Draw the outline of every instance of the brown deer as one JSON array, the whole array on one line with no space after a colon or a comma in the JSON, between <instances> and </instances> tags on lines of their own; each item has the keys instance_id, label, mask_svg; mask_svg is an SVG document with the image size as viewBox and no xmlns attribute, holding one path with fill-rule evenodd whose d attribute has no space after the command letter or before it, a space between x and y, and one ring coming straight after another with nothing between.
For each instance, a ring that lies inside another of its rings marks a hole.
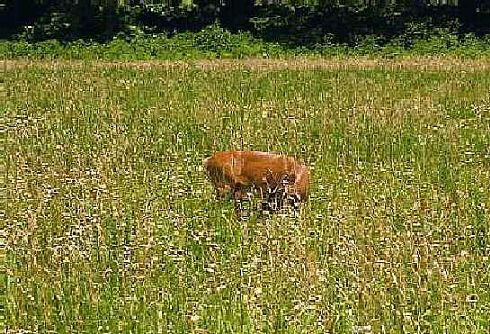
<instances>
[{"instance_id":1,"label":"brown deer","mask_svg":"<svg viewBox=\"0 0 490 334\"><path fill-rule=\"evenodd\" d=\"M308 199L310 171L308 167L295 159L285 155L255 151L229 151L225 152L219 152L204 160L206 172L216 190L218 198L222 198L228 193L232 194L236 204L240 205L247 194L258 192L263 200L263 209L274 211L282 208L285 200L292 204L294 208L298 208L300 203Z\"/></svg>"}]
</instances>

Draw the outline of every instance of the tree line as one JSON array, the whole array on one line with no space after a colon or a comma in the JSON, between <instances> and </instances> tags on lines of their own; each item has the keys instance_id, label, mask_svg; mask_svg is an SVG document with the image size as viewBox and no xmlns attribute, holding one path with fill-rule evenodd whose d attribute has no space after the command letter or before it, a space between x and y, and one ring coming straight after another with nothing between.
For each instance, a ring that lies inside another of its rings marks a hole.
<instances>
[{"instance_id":1,"label":"tree line","mask_svg":"<svg viewBox=\"0 0 490 334\"><path fill-rule=\"evenodd\" d=\"M366 36L376 36L381 42L401 35L419 37L438 29L461 35L468 34L485 35L490 33L490 0L295 0L287 1L267 0L261 1L247 0L93 0L7 0L0 8L0 20L2 24L0 39L25 39L35 41L50 39L65 41L80 39L109 40L117 35L130 37L136 34L150 34L161 33L172 34L188 31L198 31L215 22L229 31L248 31L260 38L298 45L337 42L352 44Z\"/></svg>"}]
</instances>

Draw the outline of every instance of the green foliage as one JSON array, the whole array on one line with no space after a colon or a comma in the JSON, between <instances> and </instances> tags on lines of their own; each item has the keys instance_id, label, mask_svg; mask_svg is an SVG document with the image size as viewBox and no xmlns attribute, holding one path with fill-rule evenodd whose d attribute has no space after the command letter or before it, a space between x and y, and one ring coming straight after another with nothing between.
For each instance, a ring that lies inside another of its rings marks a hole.
<instances>
[{"instance_id":1,"label":"green foliage","mask_svg":"<svg viewBox=\"0 0 490 334\"><path fill-rule=\"evenodd\" d=\"M130 33L131 24L135 18L122 8L114 8L110 6L99 6L91 5L85 1L78 1L73 4L66 2L48 2L38 4L39 8L33 12L40 12L27 20L31 22L20 27L17 33L12 37L19 39L35 42L43 41L51 39L56 39L63 42L72 41L78 39L96 39L100 41L107 41L118 33L123 32ZM137 12L136 7L132 12ZM14 12L12 15L20 15Z\"/></svg>"},{"instance_id":2,"label":"green foliage","mask_svg":"<svg viewBox=\"0 0 490 334\"><path fill-rule=\"evenodd\" d=\"M219 58L240 58L254 56L275 56L289 54L288 49L276 43L266 43L254 38L249 32L233 34L215 24L197 33L186 32L169 37L165 34L137 34L131 38L119 36L106 43L79 40L65 43L61 43L55 40L33 43L29 43L25 41L0 41L0 53L3 57L12 58L22 57L39 58L86 59L142 60L157 59L165 60L172 59Z\"/></svg>"},{"instance_id":3,"label":"green foliage","mask_svg":"<svg viewBox=\"0 0 490 334\"><path fill-rule=\"evenodd\" d=\"M389 57L406 54L428 55L433 54L449 54L464 57L478 57L487 55L490 12L484 3L452 6L436 6L414 5L407 2L383 3L350 2L341 5L330 2L285 2L259 5L253 1L225 2L193 1L152 4L131 3L123 7L115 0L96 4L88 1L65 2L29 0L23 3L11 2L0 11L6 19L5 37L11 41L0 42L0 52L8 58L20 57L86 59L180 59L213 58L271 57L295 55L333 56L340 55L381 55Z\"/></svg>"},{"instance_id":4,"label":"green foliage","mask_svg":"<svg viewBox=\"0 0 490 334\"><path fill-rule=\"evenodd\" d=\"M210 52L214 53L218 55L225 54L230 54L234 47L240 44L241 41L228 31L224 29L217 24L215 24L205 28L201 31L195 34L194 38L197 48L205 52Z\"/></svg>"},{"instance_id":5,"label":"green foliage","mask_svg":"<svg viewBox=\"0 0 490 334\"><path fill-rule=\"evenodd\" d=\"M248 32L232 33L215 23L200 31L179 33L172 36L165 34L146 34L134 28L132 38L122 33L106 43L83 40L77 40L63 43L56 40L49 40L33 43L22 40L18 41L0 41L0 55L5 58L33 58L48 59L52 58L69 59L145 60L157 59L164 60L209 58L231 58L238 59L246 57L278 57L298 55L316 55L328 57L346 55L381 55L390 57L404 55L453 55L466 58L485 57L490 55L490 36L476 36L475 34L457 35L450 29L430 29L425 25L410 25L405 34L389 39L374 35L359 37L353 45L336 42L331 34L327 34L319 41L310 47L265 41L257 38Z\"/></svg>"},{"instance_id":6,"label":"green foliage","mask_svg":"<svg viewBox=\"0 0 490 334\"><path fill-rule=\"evenodd\" d=\"M289 1L257 4L253 1L223 2L209 1L174 1L143 4L139 1L131 1L123 7L121 1L49 1L27 0L23 2L12 1L0 9L0 16L5 19L4 28L0 34L0 38L18 38L33 42L51 39L56 39L65 42L81 39L107 41L121 33L133 37L135 33L167 33L196 32L204 29L202 38L208 50L215 48L214 52L228 52L226 30L219 32L219 26L205 28L214 22L218 22L224 28L234 32L240 29L249 31L257 37L294 46L311 47L323 41L325 35L332 35L336 43L345 43L353 45L372 36L387 42L395 38L401 38L408 42L430 38L436 29L449 29L451 33L460 36L470 33L481 35L489 32L490 12L486 3L439 6L418 1L415 5L408 2L368 2L364 1L344 2L301 2Z\"/></svg>"}]
</instances>

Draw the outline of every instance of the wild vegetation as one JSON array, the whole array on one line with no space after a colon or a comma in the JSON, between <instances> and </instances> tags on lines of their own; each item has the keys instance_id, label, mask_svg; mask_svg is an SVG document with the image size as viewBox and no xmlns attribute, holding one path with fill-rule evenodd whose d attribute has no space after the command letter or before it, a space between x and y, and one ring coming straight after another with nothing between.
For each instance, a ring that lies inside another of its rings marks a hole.
<instances>
[{"instance_id":1,"label":"wild vegetation","mask_svg":"<svg viewBox=\"0 0 490 334\"><path fill-rule=\"evenodd\" d=\"M490 325L490 82L490 67L485 60L407 57L396 60L357 58L323 60L317 59L119 63L15 60L5 61L0 103L3 127L5 197L3 201L4 325L7 332L48 331L214 333L242 332L321 333L419 332L486 333ZM311 197L299 216L278 215L237 219L231 202L215 201L211 184L205 179L202 160L213 152L228 149L251 149L283 152L305 160L313 170Z\"/></svg>"},{"instance_id":2,"label":"wild vegetation","mask_svg":"<svg viewBox=\"0 0 490 334\"><path fill-rule=\"evenodd\" d=\"M122 0L26 0L9 2L0 8L0 21L4 22L0 35L0 58L51 58L74 59L139 60L158 59L162 60L199 59L205 58L286 57L293 55L335 56L342 55L380 55L384 56L442 54L470 57L489 56L490 4L489 0L374 1L360 0L338 1L262 1L246 0L234 1L196 0L174 1L158 0L144 1Z\"/></svg>"},{"instance_id":3,"label":"wild vegetation","mask_svg":"<svg viewBox=\"0 0 490 334\"><path fill-rule=\"evenodd\" d=\"M138 35L131 38L119 37L104 43L80 40L69 42L62 42L55 40L32 42L24 40L0 41L0 56L5 59L51 59L74 60L114 60L118 61L139 60L185 60L208 59L278 58L308 57L321 58L364 56L390 58L402 58L408 56L439 56L446 55L459 58L488 58L490 54L489 36L477 36L471 33L461 36L446 29L439 29L419 34L419 30L424 30L423 26L414 27L414 31L410 31L396 38L386 41L375 35L361 37L353 44L335 42L327 38L322 42L307 46L268 41L257 38L248 32L232 33L216 24L213 24L198 32L187 32L170 36L166 34Z\"/></svg>"}]
</instances>

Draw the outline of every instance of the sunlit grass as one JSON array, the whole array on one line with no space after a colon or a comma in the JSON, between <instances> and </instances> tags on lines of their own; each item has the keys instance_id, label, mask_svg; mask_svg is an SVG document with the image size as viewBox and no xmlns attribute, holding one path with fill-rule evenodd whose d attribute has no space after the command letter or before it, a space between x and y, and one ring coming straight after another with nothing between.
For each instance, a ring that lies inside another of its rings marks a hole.
<instances>
[{"instance_id":1,"label":"sunlit grass","mask_svg":"<svg viewBox=\"0 0 490 334\"><path fill-rule=\"evenodd\" d=\"M416 332L485 333L490 326L490 69L475 63L433 63L434 59L415 59L411 62L392 62L387 66L370 61L332 60L308 66L308 62L226 62L109 64L101 63L10 62L4 75L6 93L0 104L3 125L6 196L5 212L5 315L7 331L170 332L253 332L323 333ZM225 148L279 151L304 159L313 169L312 196L298 217L253 215L247 220L236 219L232 203L216 201L202 170L202 158Z\"/></svg>"}]
</instances>

